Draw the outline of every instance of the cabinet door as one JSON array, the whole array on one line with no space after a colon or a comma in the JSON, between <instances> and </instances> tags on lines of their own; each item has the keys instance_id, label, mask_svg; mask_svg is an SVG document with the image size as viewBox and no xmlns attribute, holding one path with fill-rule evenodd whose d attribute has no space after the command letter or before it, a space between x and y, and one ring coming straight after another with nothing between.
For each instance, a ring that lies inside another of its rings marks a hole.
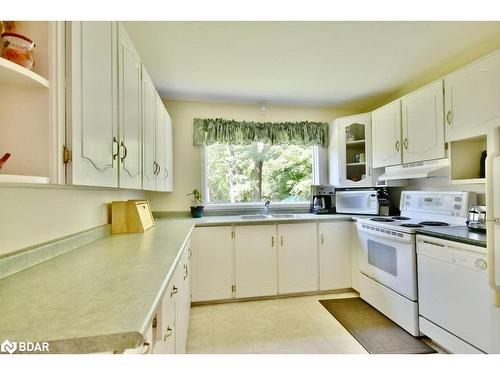
<instances>
[{"instance_id":1,"label":"cabinet door","mask_svg":"<svg viewBox=\"0 0 500 375\"><path fill-rule=\"evenodd\" d=\"M278 289L278 279L276 225L256 225L254 226L239 226L235 227L235 274L236 298L242 298L277 295Z\"/></svg>"},{"instance_id":2,"label":"cabinet door","mask_svg":"<svg viewBox=\"0 0 500 375\"><path fill-rule=\"evenodd\" d=\"M142 77L142 90L143 116L142 133L143 155L142 171L143 177L143 190L155 190L156 163L155 154L155 124L156 102L156 91L154 85L143 66Z\"/></svg>"},{"instance_id":3,"label":"cabinet door","mask_svg":"<svg viewBox=\"0 0 500 375\"><path fill-rule=\"evenodd\" d=\"M443 82L440 80L402 98L403 147L403 162L406 163L430 160L445 157L444 125L443 116Z\"/></svg>"},{"instance_id":4,"label":"cabinet door","mask_svg":"<svg viewBox=\"0 0 500 375\"><path fill-rule=\"evenodd\" d=\"M359 255L361 246L361 242L358 234L357 225L355 221L350 224L350 232L351 240L350 238L351 260L351 285L354 290L359 291L359 280L360 276L359 265Z\"/></svg>"},{"instance_id":5,"label":"cabinet door","mask_svg":"<svg viewBox=\"0 0 500 375\"><path fill-rule=\"evenodd\" d=\"M165 169L164 173L165 183L165 191L169 192L173 191L173 134L172 121L170 116L166 110L165 110L164 114L165 118Z\"/></svg>"},{"instance_id":6,"label":"cabinet door","mask_svg":"<svg viewBox=\"0 0 500 375\"><path fill-rule=\"evenodd\" d=\"M283 224L278 225L279 246L278 256L279 272L279 294L307 292L318 290L318 266L317 227L316 223L301 223L299 224Z\"/></svg>"},{"instance_id":7,"label":"cabinet door","mask_svg":"<svg viewBox=\"0 0 500 375\"><path fill-rule=\"evenodd\" d=\"M485 134L490 127L500 124L500 51L478 61L445 77L445 104L446 140L448 141Z\"/></svg>"},{"instance_id":8,"label":"cabinet door","mask_svg":"<svg viewBox=\"0 0 500 375\"><path fill-rule=\"evenodd\" d=\"M123 26L119 23L118 44L118 80L120 147L120 158L121 162L120 173L120 187L136 189L141 189L142 185L141 152L141 99L142 95L141 70L141 61L136 51Z\"/></svg>"},{"instance_id":9,"label":"cabinet door","mask_svg":"<svg viewBox=\"0 0 500 375\"><path fill-rule=\"evenodd\" d=\"M175 311L175 301L176 295L171 293L175 282L175 274L173 279L169 284L162 299L161 312L161 316L158 325L158 331L159 333L154 348L154 354L174 354L176 351L176 338Z\"/></svg>"},{"instance_id":10,"label":"cabinet door","mask_svg":"<svg viewBox=\"0 0 500 375\"><path fill-rule=\"evenodd\" d=\"M183 354L186 352L189 324L191 298L190 281L191 277L190 262L190 250L186 247L181 258L178 268L177 282L178 284L179 292L176 298L176 354Z\"/></svg>"},{"instance_id":11,"label":"cabinet door","mask_svg":"<svg viewBox=\"0 0 500 375\"><path fill-rule=\"evenodd\" d=\"M382 107L372 112L372 131L373 153L373 167L376 168L401 164L402 160L401 129L401 101L397 100Z\"/></svg>"},{"instance_id":12,"label":"cabinet door","mask_svg":"<svg viewBox=\"0 0 500 375\"><path fill-rule=\"evenodd\" d=\"M340 160L340 183L341 187L369 187L374 185L371 162L371 113L366 113L342 118L335 121L335 125L339 127L339 149L334 151L340 153L339 162Z\"/></svg>"},{"instance_id":13,"label":"cabinet door","mask_svg":"<svg viewBox=\"0 0 500 375\"><path fill-rule=\"evenodd\" d=\"M318 223L319 233L319 240L320 290L328 290L346 288L351 287L351 270L350 247L350 222L331 222L329 223Z\"/></svg>"},{"instance_id":14,"label":"cabinet door","mask_svg":"<svg viewBox=\"0 0 500 375\"><path fill-rule=\"evenodd\" d=\"M232 257L232 227L227 226L223 227L198 227L194 229L191 241L192 259L192 302L228 299L232 297L232 266L233 262Z\"/></svg>"},{"instance_id":15,"label":"cabinet door","mask_svg":"<svg viewBox=\"0 0 500 375\"><path fill-rule=\"evenodd\" d=\"M118 187L118 159L116 155L118 151L117 74L117 22L66 22L66 31L67 54L66 63L67 97L66 104L67 108L66 144L72 151L72 161L67 164L67 182L71 184L110 187Z\"/></svg>"},{"instance_id":16,"label":"cabinet door","mask_svg":"<svg viewBox=\"0 0 500 375\"><path fill-rule=\"evenodd\" d=\"M165 110L162 101L158 94L156 94L156 104L155 127L155 136L156 148L155 159L158 165L158 170L156 174L156 191L166 191L165 165L166 161L166 133L165 114Z\"/></svg>"}]
</instances>

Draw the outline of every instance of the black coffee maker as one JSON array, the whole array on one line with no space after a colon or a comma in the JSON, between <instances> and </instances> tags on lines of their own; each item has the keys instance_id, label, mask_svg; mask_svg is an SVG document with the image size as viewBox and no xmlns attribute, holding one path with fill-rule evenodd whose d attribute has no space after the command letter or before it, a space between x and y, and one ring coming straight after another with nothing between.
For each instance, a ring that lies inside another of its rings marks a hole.
<instances>
[{"instance_id":1,"label":"black coffee maker","mask_svg":"<svg viewBox=\"0 0 500 375\"><path fill-rule=\"evenodd\" d=\"M316 214L336 214L335 203L335 187L328 185L311 185L311 193L310 212Z\"/></svg>"}]
</instances>

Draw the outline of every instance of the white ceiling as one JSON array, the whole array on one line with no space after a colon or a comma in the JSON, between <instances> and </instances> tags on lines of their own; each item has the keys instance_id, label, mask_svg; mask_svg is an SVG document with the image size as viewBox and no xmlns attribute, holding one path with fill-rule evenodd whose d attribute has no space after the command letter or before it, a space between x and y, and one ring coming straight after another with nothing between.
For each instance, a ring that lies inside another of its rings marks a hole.
<instances>
[{"instance_id":1,"label":"white ceiling","mask_svg":"<svg viewBox=\"0 0 500 375\"><path fill-rule=\"evenodd\" d=\"M388 97L412 82L423 77L437 78L448 68L454 68L495 48L500 48L500 22L127 22L126 27L145 65L162 97L171 99L240 102L256 103L260 101L278 104L308 105L363 108Z\"/></svg>"}]
</instances>

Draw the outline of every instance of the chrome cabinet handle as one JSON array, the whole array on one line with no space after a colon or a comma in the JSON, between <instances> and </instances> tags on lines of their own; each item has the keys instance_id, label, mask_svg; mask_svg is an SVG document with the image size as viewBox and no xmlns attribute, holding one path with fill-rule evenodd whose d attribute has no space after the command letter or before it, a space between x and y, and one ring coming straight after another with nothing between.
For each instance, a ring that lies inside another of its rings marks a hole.
<instances>
[{"instance_id":1,"label":"chrome cabinet handle","mask_svg":"<svg viewBox=\"0 0 500 375\"><path fill-rule=\"evenodd\" d=\"M274 249L274 236L272 236L271 238L272 242L271 240L272 246Z\"/></svg>"},{"instance_id":2,"label":"chrome cabinet handle","mask_svg":"<svg viewBox=\"0 0 500 375\"><path fill-rule=\"evenodd\" d=\"M188 252L189 256L188 254L188 260L190 260L192 256L192 252L190 248L188 248Z\"/></svg>"},{"instance_id":3,"label":"chrome cabinet handle","mask_svg":"<svg viewBox=\"0 0 500 375\"><path fill-rule=\"evenodd\" d=\"M325 235L321 234L321 244L324 244L324 236Z\"/></svg>"},{"instance_id":4,"label":"chrome cabinet handle","mask_svg":"<svg viewBox=\"0 0 500 375\"><path fill-rule=\"evenodd\" d=\"M159 175L161 171L161 167L159 163L158 165L157 163L158 169L157 175Z\"/></svg>"},{"instance_id":5,"label":"chrome cabinet handle","mask_svg":"<svg viewBox=\"0 0 500 375\"><path fill-rule=\"evenodd\" d=\"M153 174L156 175L157 173L158 163L157 165L156 161L153 162L154 166L154 169Z\"/></svg>"},{"instance_id":6,"label":"chrome cabinet handle","mask_svg":"<svg viewBox=\"0 0 500 375\"><path fill-rule=\"evenodd\" d=\"M166 168L165 170L166 176L164 177L168 178L169 174L168 170Z\"/></svg>"},{"instance_id":7,"label":"chrome cabinet handle","mask_svg":"<svg viewBox=\"0 0 500 375\"><path fill-rule=\"evenodd\" d=\"M446 118L448 125L451 125L453 119L453 115L450 109L447 113Z\"/></svg>"},{"instance_id":8,"label":"chrome cabinet handle","mask_svg":"<svg viewBox=\"0 0 500 375\"><path fill-rule=\"evenodd\" d=\"M113 151L113 160L116 160L116 158L119 154L119 150L120 148L119 143L116 137L113 137L113 147L112 145ZM114 152L115 146L116 143L116 153Z\"/></svg>"},{"instance_id":9,"label":"chrome cabinet handle","mask_svg":"<svg viewBox=\"0 0 500 375\"><path fill-rule=\"evenodd\" d=\"M188 271L188 267L185 263L184 265L184 269L185 273L184 276L184 280L186 280L188 276L189 272Z\"/></svg>"},{"instance_id":10,"label":"chrome cabinet handle","mask_svg":"<svg viewBox=\"0 0 500 375\"><path fill-rule=\"evenodd\" d=\"M407 151L408 147L408 138L405 138L403 144L404 147Z\"/></svg>"},{"instance_id":11,"label":"chrome cabinet handle","mask_svg":"<svg viewBox=\"0 0 500 375\"><path fill-rule=\"evenodd\" d=\"M167 326L165 334L163 338L164 343L166 341L167 341L168 338L172 336L173 332L173 329L169 326Z\"/></svg>"},{"instance_id":12,"label":"chrome cabinet handle","mask_svg":"<svg viewBox=\"0 0 500 375\"><path fill-rule=\"evenodd\" d=\"M170 294L171 297L176 294L178 293L178 288L174 285L172 290Z\"/></svg>"},{"instance_id":13,"label":"chrome cabinet handle","mask_svg":"<svg viewBox=\"0 0 500 375\"><path fill-rule=\"evenodd\" d=\"M121 141L120 146L123 147L124 151L124 155L120 158L122 161L127 157L128 152L127 148L124 143L125 142Z\"/></svg>"},{"instance_id":14,"label":"chrome cabinet handle","mask_svg":"<svg viewBox=\"0 0 500 375\"><path fill-rule=\"evenodd\" d=\"M395 144L396 151L400 151L400 142L398 139Z\"/></svg>"}]
</instances>

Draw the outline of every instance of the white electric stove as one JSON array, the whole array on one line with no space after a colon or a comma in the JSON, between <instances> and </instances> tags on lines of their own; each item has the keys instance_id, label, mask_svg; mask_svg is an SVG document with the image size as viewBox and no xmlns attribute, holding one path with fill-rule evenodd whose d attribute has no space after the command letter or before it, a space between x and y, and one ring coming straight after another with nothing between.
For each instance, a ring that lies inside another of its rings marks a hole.
<instances>
[{"instance_id":1,"label":"white electric stove","mask_svg":"<svg viewBox=\"0 0 500 375\"><path fill-rule=\"evenodd\" d=\"M359 268L361 273L360 284L360 296L413 335L419 337L416 256L416 230L428 228L465 225L469 205L475 203L475 193L465 192L454 192L440 191L436 192L418 191L402 191L400 205L401 215L396 217L380 217L360 218L357 222L358 232L361 244L359 257Z\"/></svg>"}]
</instances>

